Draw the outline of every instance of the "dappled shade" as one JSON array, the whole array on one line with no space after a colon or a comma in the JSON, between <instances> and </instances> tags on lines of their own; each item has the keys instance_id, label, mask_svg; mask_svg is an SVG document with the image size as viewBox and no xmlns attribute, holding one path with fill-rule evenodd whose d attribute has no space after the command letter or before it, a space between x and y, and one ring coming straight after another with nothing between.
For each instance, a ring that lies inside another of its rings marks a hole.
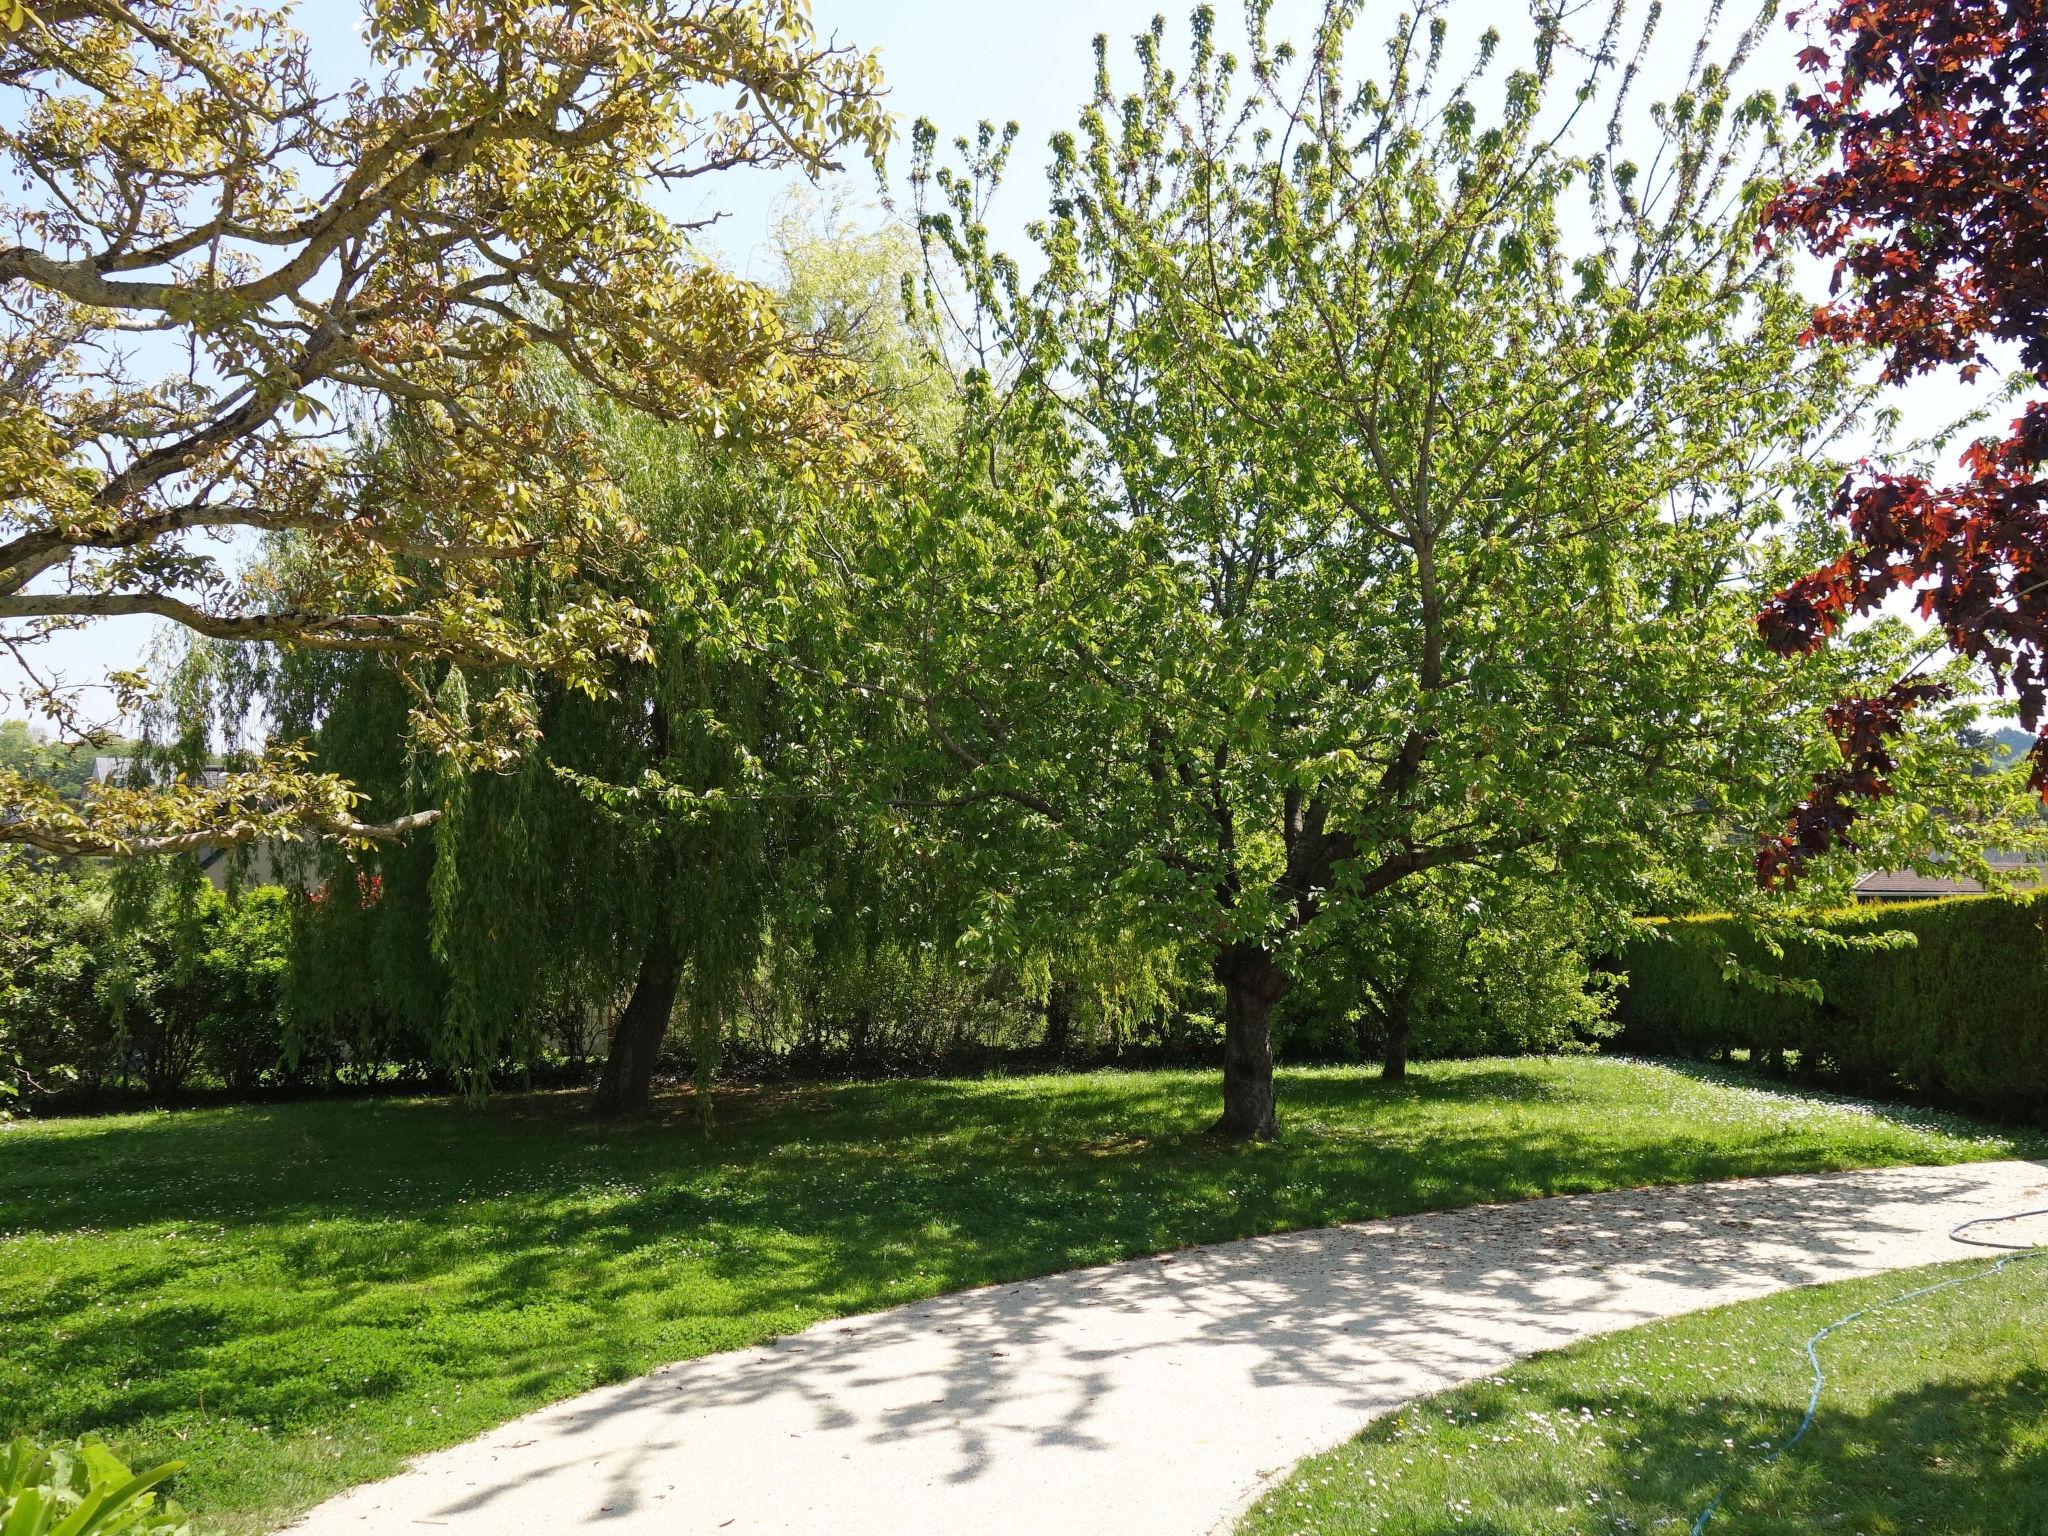
<instances>
[{"instance_id":1,"label":"dappled shade","mask_svg":"<svg viewBox=\"0 0 2048 1536\"><path fill-rule=\"evenodd\" d=\"M679 1097L650 1123L600 1129L571 1094L508 1096L481 1112L435 1101L320 1103L12 1126L0 1137L0 1420L55 1435L104 1426L139 1460L176 1453L192 1464L181 1496L242 1529L546 1402L662 1364L791 1332L817 1319L1181 1245L1485 1200L1767 1173L2004 1156L2034 1144L1900 1111L1843 1108L1816 1097L1746 1091L1641 1064L1584 1058L1422 1065L1399 1087L1358 1071L1287 1072L1289 1139L1273 1147L1232 1149L1200 1134L1213 1114L1214 1077L1193 1073L913 1082L733 1094L722 1131L706 1141Z\"/></svg>"}]
</instances>

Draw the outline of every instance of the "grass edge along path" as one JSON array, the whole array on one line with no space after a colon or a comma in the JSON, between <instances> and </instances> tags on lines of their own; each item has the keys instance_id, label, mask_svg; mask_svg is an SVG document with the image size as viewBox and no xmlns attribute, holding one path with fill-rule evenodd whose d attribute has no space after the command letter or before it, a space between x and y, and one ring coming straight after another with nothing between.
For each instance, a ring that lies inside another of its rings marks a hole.
<instances>
[{"instance_id":1,"label":"grass edge along path","mask_svg":"<svg viewBox=\"0 0 2048 1536\"><path fill-rule=\"evenodd\" d=\"M1355 1069L1285 1073L1286 1140L1276 1147L1228 1147L1200 1134L1213 1112L1213 1074L1160 1073L848 1085L731 1095L726 1126L707 1142L687 1126L687 1105L645 1126L594 1127L574 1094L507 1097L481 1112L430 1100L308 1104L18 1124L0 1132L0 1432L104 1432L130 1459L186 1459L179 1497L232 1532L261 1530L333 1492L551 1401L676 1360L757 1343L824 1318L1180 1246L1494 1200L1776 1173L2039 1155L2040 1139L1922 1113L1725 1083L1654 1064L1587 1057L1427 1064L1404 1086Z\"/></svg>"},{"instance_id":2,"label":"grass edge along path","mask_svg":"<svg viewBox=\"0 0 2048 1536\"><path fill-rule=\"evenodd\" d=\"M1332 1451L1306 1459L1260 1497L1238 1524L1236 1536L1806 1536L1823 1530L1851 1536L2031 1536L2048 1529L2048 1248L1783 1291L1595 1337L1523 1360L1497 1375L1415 1401ZM1817 1393L1807 1345L1814 1341L1824 1373Z\"/></svg>"}]
</instances>

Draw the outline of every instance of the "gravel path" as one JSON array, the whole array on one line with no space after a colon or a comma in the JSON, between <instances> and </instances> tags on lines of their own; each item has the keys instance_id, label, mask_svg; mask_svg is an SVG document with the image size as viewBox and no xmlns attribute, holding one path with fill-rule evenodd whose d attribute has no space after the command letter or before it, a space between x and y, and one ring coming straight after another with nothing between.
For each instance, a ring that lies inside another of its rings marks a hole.
<instances>
[{"instance_id":1,"label":"gravel path","mask_svg":"<svg viewBox=\"0 0 2048 1536\"><path fill-rule=\"evenodd\" d=\"M324 1504L293 1529L305 1536L445 1530L457 1536L551 1536L582 1529L634 1536L709 1532L916 1536L1197 1535L1227 1526L1269 1479L1406 1401L1590 1334L1787 1287L1970 1256L1946 1234L1961 1219L2048 1204L2048 1164L2007 1162L1775 1179L1568 1197L1402 1218L1221 1245L938 1298L878 1314L824 1323L770 1346L700 1358L554 1405ZM2047 1222L2012 1236L2048 1241Z\"/></svg>"}]
</instances>

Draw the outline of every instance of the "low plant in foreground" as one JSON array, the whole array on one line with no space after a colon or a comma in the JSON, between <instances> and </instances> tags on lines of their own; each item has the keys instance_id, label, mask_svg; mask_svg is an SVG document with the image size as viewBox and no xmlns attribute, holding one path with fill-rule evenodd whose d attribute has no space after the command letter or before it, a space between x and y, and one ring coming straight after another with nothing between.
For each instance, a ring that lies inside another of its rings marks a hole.
<instances>
[{"instance_id":1,"label":"low plant in foreground","mask_svg":"<svg viewBox=\"0 0 2048 1536\"><path fill-rule=\"evenodd\" d=\"M183 1467L174 1460L137 1475L102 1442L92 1439L45 1445L19 1436L0 1448L0 1531L7 1536L190 1536L192 1524L180 1505L154 1491Z\"/></svg>"}]
</instances>

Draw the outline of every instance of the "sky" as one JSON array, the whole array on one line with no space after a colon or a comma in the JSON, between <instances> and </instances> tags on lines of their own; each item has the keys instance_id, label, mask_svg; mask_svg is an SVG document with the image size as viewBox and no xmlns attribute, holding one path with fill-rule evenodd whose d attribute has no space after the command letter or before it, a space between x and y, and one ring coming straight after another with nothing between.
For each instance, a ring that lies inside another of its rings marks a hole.
<instances>
[{"instance_id":1,"label":"sky","mask_svg":"<svg viewBox=\"0 0 2048 1536\"><path fill-rule=\"evenodd\" d=\"M1130 40L1161 14L1168 20L1167 59L1183 59L1192 0L1030 0L1006 4L983 0L812 0L819 33L879 54L901 132L888 170L896 192L905 186L908 126L921 117L934 122L944 143L971 133L979 122L1017 123L1021 131L1008 189L991 220L996 233L1012 245L1021 244L1023 222L1041 211L1045 146L1054 131L1073 128L1080 108L1092 94L1095 36L1108 38L1112 70L1132 74ZM1529 0L1448 0L1449 60L1467 59L1489 27L1503 35L1496 75L1529 59ZM743 270L759 262L777 192L766 177L747 185L723 185L704 194L727 211L714 238ZM1663 23L1647 64L1645 97L1667 96L1675 90L1696 36L1682 19ZM1362 68L1379 66L1381 41L1408 3L1365 4L1354 45ZM1782 23L1772 24L1754 78L1775 88L1794 78L1797 44ZM1313 0L1274 0L1272 35L1304 41L1320 5ZM1245 33L1241 0L1217 0L1219 46L1243 54ZM873 194L873 177L852 177L850 190ZM1696 0L1664 8L1678 16L1706 5ZM1582 0L1588 14L1606 9L1606 0ZM1727 9L1747 13L1743 0L1732 0ZM349 0L326 0L336 10L348 9Z\"/></svg>"},{"instance_id":2,"label":"sky","mask_svg":"<svg viewBox=\"0 0 2048 1536\"><path fill-rule=\"evenodd\" d=\"M1139 0L812 0L818 31L843 43L878 50L900 127L886 191L869 170L846 174L836 188L865 219L908 215L900 200L906 182L908 125L920 117L934 121L944 142L971 132L979 121L1018 123L1021 133L1009 185L991 221L998 240L1014 249L1023 243L1022 225L1043 208L1044 146L1053 131L1071 126L1092 88L1092 37L1110 37L1112 66L1129 63L1128 41L1163 9L1169 20L1168 58L1178 57L1185 44L1187 6ZM680 219L723 215L705 239L710 254L756 279L773 276L767 243L777 207L800 178L738 173L707 180L663 207ZM77 681L138 663L155 626L147 620L109 622L51 642L38 661ZM356 30L359 0L301 0L296 23L309 36L323 81L336 85L366 69L368 60ZM1450 60L1468 58L1482 31L1494 26L1503 34L1497 72L1529 58L1527 0L1449 0ZM1687 30L1703 2L1665 5L1667 16L1649 55L1637 99L1643 102L1670 95L1681 78L1696 34ZM1779 22L1773 23L1748 75L1755 85L1778 91L1797 78L1793 60L1800 42ZM1377 43L1405 6L1368 3L1360 27L1360 66L1378 65ZM1918 417L1947 419L1964 401L1954 386L1934 385L1909 396L1909 412ZM1276 0L1273 29L1276 36L1304 37L1314 0ZM1221 0L1217 35L1222 46L1242 45L1241 0ZM1745 23L1754 12L1739 0L1726 6ZM1605 10L1604 0L1587 0L1587 18ZM0 689L15 680L0 672Z\"/></svg>"}]
</instances>

